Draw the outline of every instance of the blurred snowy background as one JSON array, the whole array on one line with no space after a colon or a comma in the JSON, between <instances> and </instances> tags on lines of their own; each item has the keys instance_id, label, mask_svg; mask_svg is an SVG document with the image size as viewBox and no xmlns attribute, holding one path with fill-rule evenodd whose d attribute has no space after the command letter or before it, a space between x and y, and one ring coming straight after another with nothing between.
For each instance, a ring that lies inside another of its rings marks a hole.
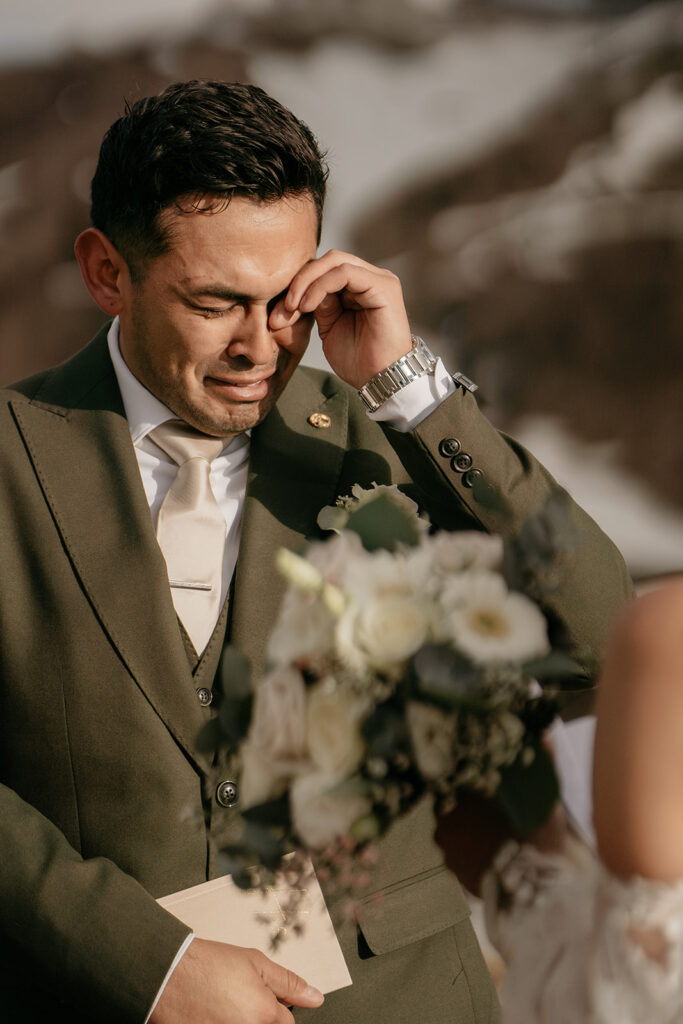
<instances>
[{"instance_id":1,"label":"blurred snowy background","mask_svg":"<svg viewBox=\"0 0 683 1024\"><path fill-rule=\"evenodd\" d=\"M528 445L614 538L640 581L683 570L683 3L636 4L610 0L134 0L96 8L90 0L4 0L0 12L0 381L7 382L63 359L85 343L102 321L80 281L72 250L74 236L88 223L88 188L101 136L124 104L180 78L205 77L254 81L273 93L311 126L328 152L333 173L322 248L349 248L400 273L415 333L423 334L453 370L462 369L480 383L489 417ZM307 361L322 366L322 353L313 343Z\"/></svg>"}]
</instances>

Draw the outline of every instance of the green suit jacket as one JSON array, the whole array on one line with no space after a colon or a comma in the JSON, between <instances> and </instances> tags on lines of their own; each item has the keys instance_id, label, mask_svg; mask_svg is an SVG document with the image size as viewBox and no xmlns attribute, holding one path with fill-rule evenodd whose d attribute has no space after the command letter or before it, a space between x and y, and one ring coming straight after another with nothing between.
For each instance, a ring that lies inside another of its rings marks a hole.
<instances>
[{"instance_id":1,"label":"green suit jacket","mask_svg":"<svg viewBox=\"0 0 683 1024\"><path fill-rule=\"evenodd\" d=\"M103 332L71 361L5 391L0 409L1 488L0 495L0 1016L14 1020L66 1019L141 1023L188 929L156 904L155 897L202 882L215 871L212 836L239 821L239 810L220 808L214 794L225 767L197 749L197 735L212 711L199 704L193 675L176 616ZM231 640L258 663L284 587L272 567L277 546L297 547L316 532L316 513L356 483L412 482L436 523L449 528L475 528L514 533L527 514L558 486L533 458L489 426L468 393L459 392L409 436L382 430L366 418L352 390L330 375L299 369L275 409L253 433L248 487L232 609ZM389 836L375 884L385 892L384 914L340 934L355 981L354 987L331 995L313 1019L325 1024L409 1020L429 1024L495 1020L497 1007L467 919L467 906L431 839L429 809L422 806ZM612 615L630 588L619 554L579 509L574 510L585 541L557 596L557 607L587 668L597 659ZM511 505L508 516L485 510L438 450L444 437L454 437ZM321 430L307 422L311 412L327 412L331 426ZM221 651L209 649L205 672L212 672Z\"/></svg>"}]
</instances>

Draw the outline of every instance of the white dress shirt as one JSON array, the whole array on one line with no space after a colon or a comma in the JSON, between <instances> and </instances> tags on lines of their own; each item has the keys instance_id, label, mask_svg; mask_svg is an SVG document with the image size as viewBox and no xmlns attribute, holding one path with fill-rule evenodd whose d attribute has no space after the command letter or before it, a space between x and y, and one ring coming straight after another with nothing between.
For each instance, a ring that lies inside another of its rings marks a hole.
<instances>
[{"instance_id":1,"label":"white dress shirt","mask_svg":"<svg viewBox=\"0 0 683 1024\"><path fill-rule=\"evenodd\" d=\"M148 390L133 374L122 357L119 345L119 321L117 316L108 331L108 345L135 451L145 492L155 526L160 506L176 475L178 465L148 437L149 433L164 422L178 417ZM222 578L221 605L229 588L237 559L247 480L250 439L247 431L229 441L221 454L211 464L210 480L213 492L226 521L226 542ZM368 414L371 419L388 424L403 432L412 430L455 390L455 384L439 358L433 374L417 378L385 402L377 411ZM178 950L145 1020L147 1024L174 970L195 936L190 934Z\"/></svg>"}]
</instances>

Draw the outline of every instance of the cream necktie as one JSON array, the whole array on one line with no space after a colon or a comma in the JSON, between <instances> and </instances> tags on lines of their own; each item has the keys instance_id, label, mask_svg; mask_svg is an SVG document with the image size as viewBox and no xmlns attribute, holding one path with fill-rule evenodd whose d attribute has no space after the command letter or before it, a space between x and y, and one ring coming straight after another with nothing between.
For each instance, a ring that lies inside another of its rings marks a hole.
<instances>
[{"instance_id":1,"label":"cream necktie","mask_svg":"<svg viewBox=\"0 0 683 1024\"><path fill-rule=\"evenodd\" d=\"M157 539L165 557L174 606L197 652L201 654L209 641L220 612L220 604L223 558L226 539L226 522L213 493L210 482L210 464L223 450L227 441L200 433L179 420L170 420L150 432L149 437L178 464L177 474L160 507L157 524Z\"/></svg>"}]
</instances>

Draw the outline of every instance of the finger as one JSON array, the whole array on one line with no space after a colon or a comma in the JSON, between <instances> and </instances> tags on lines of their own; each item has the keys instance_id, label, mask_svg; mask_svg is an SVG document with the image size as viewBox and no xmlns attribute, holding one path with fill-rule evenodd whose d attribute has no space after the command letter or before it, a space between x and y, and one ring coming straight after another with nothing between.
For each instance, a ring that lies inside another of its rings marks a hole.
<instances>
[{"instance_id":1,"label":"finger","mask_svg":"<svg viewBox=\"0 0 683 1024\"><path fill-rule=\"evenodd\" d=\"M311 1008L320 1006L324 999L323 994L317 989L310 985L300 976L265 957L259 971L264 982L282 1004Z\"/></svg>"},{"instance_id":2,"label":"finger","mask_svg":"<svg viewBox=\"0 0 683 1024\"><path fill-rule=\"evenodd\" d=\"M278 331L295 325L302 316L302 312L298 309L291 311L287 310L284 299L280 299L270 312L268 322L269 326L272 331Z\"/></svg>"},{"instance_id":3,"label":"finger","mask_svg":"<svg viewBox=\"0 0 683 1024\"><path fill-rule=\"evenodd\" d=\"M294 1008L286 1006L278 1001L276 1005L277 1007L277 1024L294 1024L295 1019L291 1011Z\"/></svg>"},{"instance_id":4,"label":"finger","mask_svg":"<svg viewBox=\"0 0 683 1024\"><path fill-rule=\"evenodd\" d=\"M299 307L301 298L313 282L334 268L344 265L352 265L362 269L380 274L387 273L351 254L335 250L331 250L323 256L306 264L299 270L290 283L287 294L284 298L285 307L289 312Z\"/></svg>"},{"instance_id":5,"label":"finger","mask_svg":"<svg viewBox=\"0 0 683 1024\"><path fill-rule=\"evenodd\" d=\"M347 307L356 310L382 307L388 303L378 291L372 291L383 283L383 278L372 268L350 264L341 264L318 276L300 296L298 308L291 310L287 308L287 297L278 302L271 312L269 319L269 325L273 331L292 326L303 315L311 313L324 316L326 320L335 320Z\"/></svg>"},{"instance_id":6,"label":"finger","mask_svg":"<svg viewBox=\"0 0 683 1024\"><path fill-rule=\"evenodd\" d=\"M385 307L388 303L386 292L386 280L374 272L348 264L344 264L329 271L314 281L302 295L298 307L301 312L317 312L322 303L329 297L336 296L335 302L329 305L339 304L340 308L363 309L372 309Z\"/></svg>"}]
</instances>

